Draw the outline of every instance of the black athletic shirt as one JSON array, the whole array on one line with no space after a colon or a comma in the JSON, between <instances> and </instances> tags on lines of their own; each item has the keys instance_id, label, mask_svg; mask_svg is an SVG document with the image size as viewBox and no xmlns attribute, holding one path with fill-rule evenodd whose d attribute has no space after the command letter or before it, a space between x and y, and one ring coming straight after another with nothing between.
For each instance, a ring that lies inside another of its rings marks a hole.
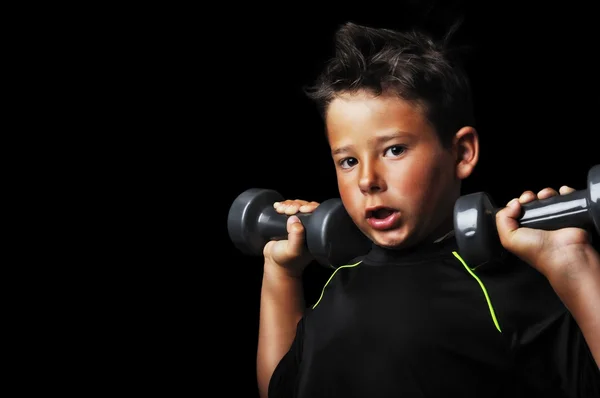
<instances>
[{"instance_id":1,"label":"black athletic shirt","mask_svg":"<svg viewBox=\"0 0 600 398\"><path fill-rule=\"evenodd\" d=\"M337 269L327 283L320 298L298 323L296 337L290 349L273 372L269 387L269 398L308 398L337 397L344 398L435 397L530 398L575 397L600 398L600 372L576 323L557 296L545 277L510 254L473 269L460 258L454 237L440 243L424 245L409 251L394 251L375 246L365 257Z\"/></svg>"}]
</instances>

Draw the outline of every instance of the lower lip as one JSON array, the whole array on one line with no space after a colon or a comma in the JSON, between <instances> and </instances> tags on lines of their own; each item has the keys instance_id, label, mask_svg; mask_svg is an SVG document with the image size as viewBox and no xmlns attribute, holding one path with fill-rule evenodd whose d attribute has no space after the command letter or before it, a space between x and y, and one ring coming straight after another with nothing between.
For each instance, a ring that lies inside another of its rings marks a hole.
<instances>
[{"instance_id":1,"label":"lower lip","mask_svg":"<svg viewBox=\"0 0 600 398\"><path fill-rule=\"evenodd\" d=\"M368 222L371 227L378 230L386 230L394 227L397 223L399 216L399 212L394 212L387 216L386 218L382 219L371 217L367 219Z\"/></svg>"}]
</instances>

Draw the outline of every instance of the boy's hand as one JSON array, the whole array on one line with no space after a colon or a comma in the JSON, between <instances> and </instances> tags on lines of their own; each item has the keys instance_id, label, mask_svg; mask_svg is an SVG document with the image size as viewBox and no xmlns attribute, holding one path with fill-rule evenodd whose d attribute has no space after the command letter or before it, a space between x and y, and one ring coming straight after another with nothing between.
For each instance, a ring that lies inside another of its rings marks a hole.
<instances>
[{"instance_id":1,"label":"boy's hand","mask_svg":"<svg viewBox=\"0 0 600 398\"><path fill-rule=\"evenodd\" d=\"M305 229L298 217L294 215L298 213L311 213L318 207L319 203L302 200L286 200L281 202L276 202L273 206L278 213L290 216L287 221L288 240L271 241L266 244L263 251L265 259L265 265L269 264L274 265L276 269L272 269L272 272L284 271L287 275L294 277L300 277L307 265L314 259L306 249L305 243Z\"/></svg>"},{"instance_id":2,"label":"boy's hand","mask_svg":"<svg viewBox=\"0 0 600 398\"><path fill-rule=\"evenodd\" d=\"M517 221L521 214L521 204L534 200L547 198L559 194L563 195L573 192L573 188L562 186L558 192L551 188L546 188L535 194L531 191L525 191L520 197L509 202L506 207L498 212L496 216L496 222L499 235L503 247L530 264L549 279L564 281L578 279L585 276L589 266L587 253L592 249L588 233L584 229L576 228L565 228L553 231L547 231L519 226Z\"/></svg>"}]
</instances>

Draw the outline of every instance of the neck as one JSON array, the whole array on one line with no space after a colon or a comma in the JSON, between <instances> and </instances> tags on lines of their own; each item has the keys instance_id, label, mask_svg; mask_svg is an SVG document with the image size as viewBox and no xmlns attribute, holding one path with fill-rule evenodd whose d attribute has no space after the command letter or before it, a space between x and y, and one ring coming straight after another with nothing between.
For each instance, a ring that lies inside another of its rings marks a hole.
<instances>
[{"instance_id":1,"label":"neck","mask_svg":"<svg viewBox=\"0 0 600 398\"><path fill-rule=\"evenodd\" d=\"M454 230L453 215L448 217L441 223L433 231L427 238L425 241L432 242L438 242L448 237L453 236Z\"/></svg>"}]
</instances>

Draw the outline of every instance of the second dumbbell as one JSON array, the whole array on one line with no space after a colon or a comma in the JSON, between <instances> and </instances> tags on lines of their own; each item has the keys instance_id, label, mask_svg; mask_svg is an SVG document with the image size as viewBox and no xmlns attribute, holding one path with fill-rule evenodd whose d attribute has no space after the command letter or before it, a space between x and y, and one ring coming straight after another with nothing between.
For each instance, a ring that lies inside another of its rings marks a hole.
<instances>
[{"instance_id":1,"label":"second dumbbell","mask_svg":"<svg viewBox=\"0 0 600 398\"><path fill-rule=\"evenodd\" d=\"M587 189L579 190L569 194L555 196L545 199L536 200L522 205L522 215L518 218L519 226L547 230L554 230L569 227L591 228L596 230L600 235L600 165L595 165L589 170L587 178ZM461 255L469 265L475 266L490 260L499 254L502 249L497 234L495 219L496 213L500 210L494 204L491 198L485 193L480 192L462 196L456 201L454 209L454 225L457 242Z\"/></svg>"}]
</instances>

